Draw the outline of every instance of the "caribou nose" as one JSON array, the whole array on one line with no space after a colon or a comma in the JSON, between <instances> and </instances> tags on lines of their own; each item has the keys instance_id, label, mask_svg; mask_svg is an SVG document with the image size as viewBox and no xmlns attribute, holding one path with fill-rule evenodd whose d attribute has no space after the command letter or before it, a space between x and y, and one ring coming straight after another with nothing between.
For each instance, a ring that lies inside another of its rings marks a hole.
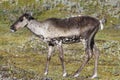
<instances>
[{"instance_id":1,"label":"caribou nose","mask_svg":"<svg viewBox=\"0 0 120 80\"><path fill-rule=\"evenodd\" d=\"M10 31L13 32L17 31L12 27L10 27Z\"/></svg>"}]
</instances>

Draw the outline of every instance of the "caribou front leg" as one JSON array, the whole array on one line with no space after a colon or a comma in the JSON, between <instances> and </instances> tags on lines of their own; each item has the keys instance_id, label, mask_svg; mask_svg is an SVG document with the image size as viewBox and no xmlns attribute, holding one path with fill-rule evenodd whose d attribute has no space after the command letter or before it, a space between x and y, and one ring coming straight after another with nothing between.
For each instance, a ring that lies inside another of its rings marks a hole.
<instances>
[{"instance_id":1,"label":"caribou front leg","mask_svg":"<svg viewBox=\"0 0 120 80\"><path fill-rule=\"evenodd\" d=\"M65 67L64 60L64 56L63 51L62 42L58 42L60 43L57 45L59 52L59 57L62 64L63 73L63 77L66 77L67 73Z\"/></svg>"},{"instance_id":2,"label":"caribou front leg","mask_svg":"<svg viewBox=\"0 0 120 80\"><path fill-rule=\"evenodd\" d=\"M47 75L48 74L48 70L50 59L51 61L51 56L53 52L54 49L52 48L55 46L49 46L48 49L47 62L46 61L45 73L43 74Z\"/></svg>"}]
</instances>

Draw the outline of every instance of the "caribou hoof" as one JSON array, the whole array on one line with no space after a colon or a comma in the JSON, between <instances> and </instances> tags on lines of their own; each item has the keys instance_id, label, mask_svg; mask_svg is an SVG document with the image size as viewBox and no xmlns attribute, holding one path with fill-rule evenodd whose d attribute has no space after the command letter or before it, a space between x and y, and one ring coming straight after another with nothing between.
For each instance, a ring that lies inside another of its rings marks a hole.
<instances>
[{"instance_id":1,"label":"caribou hoof","mask_svg":"<svg viewBox=\"0 0 120 80\"><path fill-rule=\"evenodd\" d=\"M74 78L78 77L80 75L78 73L74 75Z\"/></svg>"},{"instance_id":2,"label":"caribou hoof","mask_svg":"<svg viewBox=\"0 0 120 80\"><path fill-rule=\"evenodd\" d=\"M95 74L90 78L93 79L97 77L97 74Z\"/></svg>"},{"instance_id":3,"label":"caribou hoof","mask_svg":"<svg viewBox=\"0 0 120 80\"><path fill-rule=\"evenodd\" d=\"M47 70L44 74L45 75L49 74L48 73Z\"/></svg>"},{"instance_id":4,"label":"caribou hoof","mask_svg":"<svg viewBox=\"0 0 120 80\"><path fill-rule=\"evenodd\" d=\"M63 75L63 77L66 77L67 75L66 71Z\"/></svg>"}]
</instances>

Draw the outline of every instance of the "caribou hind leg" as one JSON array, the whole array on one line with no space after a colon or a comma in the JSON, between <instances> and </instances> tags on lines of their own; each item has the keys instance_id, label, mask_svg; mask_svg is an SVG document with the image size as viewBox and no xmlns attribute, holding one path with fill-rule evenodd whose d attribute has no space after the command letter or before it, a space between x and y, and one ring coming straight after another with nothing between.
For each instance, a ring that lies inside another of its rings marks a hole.
<instances>
[{"instance_id":1,"label":"caribou hind leg","mask_svg":"<svg viewBox=\"0 0 120 80\"><path fill-rule=\"evenodd\" d=\"M76 72L74 76L74 77L78 77L80 73L85 66L91 58L93 55L94 53L95 61L94 69L93 76L90 78L94 79L93 78L97 77L97 73L98 61L99 55L99 51L95 44L94 39L95 35L98 30L98 28L96 28L91 34L89 37L85 42L85 52L86 54L85 59L82 65L81 66Z\"/></svg>"},{"instance_id":2,"label":"caribou hind leg","mask_svg":"<svg viewBox=\"0 0 120 80\"><path fill-rule=\"evenodd\" d=\"M64 57L62 44L61 42L57 45L59 52L59 57L62 65L63 73L63 77L66 77L67 73L65 67L64 61Z\"/></svg>"},{"instance_id":3,"label":"caribou hind leg","mask_svg":"<svg viewBox=\"0 0 120 80\"><path fill-rule=\"evenodd\" d=\"M89 39L85 41L85 52L86 54L84 58L84 61L80 67L75 73L74 77L78 77L80 73L85 66L91 58L93 54L93 52L90 46L91 42L91 40Z\"/></svg>"},{"instance_id":4,"label":"caribou hind leg","mask_svg":"<svg viewBox=\"0 0 120 80\"><path fill-rule=\"evenodd\" d=\"M51 56L54 50L54 46L49 46L48 49L47 62L46 61L45 73L43 74L47 75L48 74L48 70L50 59L51 61Z\"/></svg>"},{"instance_id":5,"label":"caribou hind leg","mask_svg":"<svg viewBox=\"0 0 120 80\"><path fill-rule=\"evenodd\" d=\"M98 64L99 54L99 50L95 44L94 47L93 51L95 52L93 52L95 60L94 68L93 75L91 78L93 79L93 78L97 77L97 72Z\"/></svg>"},{"instance_id":6,"label":"caribou hind leg","mask_svg":"<svg viewBox=\"0 0 120 80\"><path fill-rule=\"evenodd\" d=\"M85 54L84 61L81 66L75 73L74 77L78 77L80 73L85 66L89 61L93 55L93 51L94 41L94 37L97 31L97 29L94 29L96 30L92 32L86 40L84 40L85 52L86 56ZM95 69L96 69L96 68L95 67Z\"/></svg>"}]
</instances>

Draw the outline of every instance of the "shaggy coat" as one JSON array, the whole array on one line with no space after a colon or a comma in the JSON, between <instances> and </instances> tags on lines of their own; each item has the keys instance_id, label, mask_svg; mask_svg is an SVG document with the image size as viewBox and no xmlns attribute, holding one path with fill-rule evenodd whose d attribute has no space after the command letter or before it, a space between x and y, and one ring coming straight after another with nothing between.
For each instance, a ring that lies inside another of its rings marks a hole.
<instances>
[{"instance_id":1,"label":"shaggy coat","mask_svg":"<svg viewBox=\"0 0 120 80\"><path fill-rule=\"evenodd\" d=\"M18 29L26 26L28 29L41 39L48 44L48 53L46 66L45 71L45 75L48 74L48 68L49 62L51 58L51 55L53 51L54 46L58 45L57 46L59 51L60 52L59 57L61 61L63 70L63 76L66 76L67 74L65 67L63 55L63 49L62 44L66 44L73 43L82 42L84 46L86 55L85 54L85 59L83 63L79 69L75 72L74 77L80 76L79 75L81 71L88 62L92 56L93 54L95 57L95 63L94 67L95 67L93 72L93 76L90 78L94 78L97 77L97 66L99 54L99 50L98 49L95 45L94 38L100 27L103 28L102 22L95 18L88 16L79 16L73 17L62 19L54 18L50 18L43 21L38 21L35 19L29 14L25 13L20 17L19 18L11 27L11 31L14 32L18 30Z\"/></svg>"}]
</instances>

